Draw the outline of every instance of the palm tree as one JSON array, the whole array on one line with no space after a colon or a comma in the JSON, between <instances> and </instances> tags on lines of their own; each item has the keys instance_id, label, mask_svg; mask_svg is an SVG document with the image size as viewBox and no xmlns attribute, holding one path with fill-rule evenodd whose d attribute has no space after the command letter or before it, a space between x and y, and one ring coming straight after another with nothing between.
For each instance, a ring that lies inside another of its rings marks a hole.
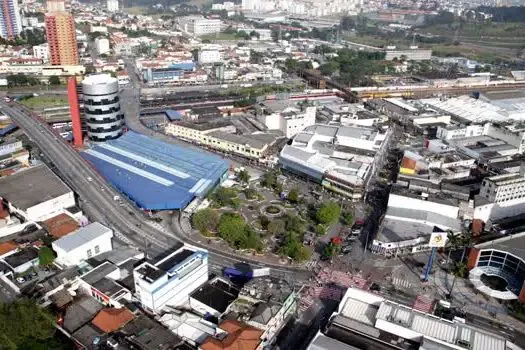
<instances>
[{"instance_id":1,"label":"palm tree","mask_svg":"<svg viewBox=\"0 0 525 350\"><path fill-rule=\"evenodd\" d=\"M447 262L447 265L450 261L450 256L452 251L457 249L458 247L458 238L456 234L451 230L448 230L447 233L447 240L449 245L449 249L446 262Z\"/></svg>"}]
</instances>

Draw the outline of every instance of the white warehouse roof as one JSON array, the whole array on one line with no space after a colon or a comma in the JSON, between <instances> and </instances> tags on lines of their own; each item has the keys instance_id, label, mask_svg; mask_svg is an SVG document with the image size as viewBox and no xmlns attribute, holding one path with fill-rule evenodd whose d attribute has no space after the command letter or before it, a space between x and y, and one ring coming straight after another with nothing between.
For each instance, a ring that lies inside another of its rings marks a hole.
<instances>
[{"instance_id":1,"label":"white warehouse roof","mask_svg":"<svg viewBox=\"0 0 525 350\"><path fill-rule=\"evenodd\" d=\"M113 237L113 233L112 230L98 222L94 222L87 225L70 234L59 239L53 242L52 245L67 252L71 251L97 238L110 233L110 237Z\"/></svg>"}]
</instances>

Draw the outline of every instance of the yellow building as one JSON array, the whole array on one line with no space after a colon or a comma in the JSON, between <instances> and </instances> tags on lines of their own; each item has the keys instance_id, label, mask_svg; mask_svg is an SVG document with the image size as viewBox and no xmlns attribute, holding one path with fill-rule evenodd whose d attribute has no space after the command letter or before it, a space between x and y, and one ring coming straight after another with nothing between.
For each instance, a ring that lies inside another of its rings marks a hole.
<instances>
[{"instance_id":1,"label":"yellow building","mask_svg":"<svg viewBox=\"0 0 525 350\"><path fill-rule=\"evenodd\" d=\"M265 156L266 151L277 139L278 135L270 133L258 133L247 135L239 135L231 133L231 128L225 127L212 128L204 130L199 130L197 125L191 125L176 123L171 123L166 126L165 131L168 134L218 150L228 153L233 153L248 158L259 159Z\"/></svg>"}]
</instances>

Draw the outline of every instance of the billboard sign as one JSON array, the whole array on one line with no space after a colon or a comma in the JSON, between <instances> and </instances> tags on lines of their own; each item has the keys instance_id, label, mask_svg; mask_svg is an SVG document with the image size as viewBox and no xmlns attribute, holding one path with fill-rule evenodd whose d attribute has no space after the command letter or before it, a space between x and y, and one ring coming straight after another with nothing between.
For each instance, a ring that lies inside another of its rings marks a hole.
<instances>
[{"instance_id":1,"label":"billboard sign","mask_svg":"<svg viewBox=\"0 0 525 350\"><path fill-rule=\"evenodd\" d=\"M446 243L447 239L447 233L445 232L432 232L429 243L430 248L431 247L444 247Z\"/></svg>"}]
</instances>

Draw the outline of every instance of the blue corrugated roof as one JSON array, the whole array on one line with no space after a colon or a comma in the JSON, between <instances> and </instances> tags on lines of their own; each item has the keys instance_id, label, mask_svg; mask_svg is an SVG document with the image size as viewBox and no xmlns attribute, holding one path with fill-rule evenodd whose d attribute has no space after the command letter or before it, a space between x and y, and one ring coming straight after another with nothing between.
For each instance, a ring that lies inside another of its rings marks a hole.
<instances>
[{"instance_id":1,"label":"blue corrugated roof","mask_svg":"<svg viewBox=\"0 0 525 350\"><path fill-rule=\"evenodd\" d=\"M170 121L179 120L183 119L182 118L182 116L180 112L175 110L169 109L165 111L165 113L167 117Z\"/></svg>"},{"instance_id":2,"label":"blue corrugated roof","mask_svg":"<svg viewBox=\"0 0 525 350\"><path fill-rule=\"evenodd\" d=\"M227 163L220 158L207 152L191 149L181 146L169 144L130 131L118 139L99 144L88 150L82 152L82 156L91 162L100 173L141 208L153 210L181 209L187 206L195 196L200 196L204 195L219 182L228 169Z\"/></svg>"},{"instance_id":3,"label":"blue corrugated roof","mask_svg":"<svg viewBox=\"0 0 525 350\"><path fill-rule=\"evenodd\" d=\"M18 128L16 124L10 124L3 128L0 128L0 137L2 137L8 134Z\"/></svg>"}]
</instances>

